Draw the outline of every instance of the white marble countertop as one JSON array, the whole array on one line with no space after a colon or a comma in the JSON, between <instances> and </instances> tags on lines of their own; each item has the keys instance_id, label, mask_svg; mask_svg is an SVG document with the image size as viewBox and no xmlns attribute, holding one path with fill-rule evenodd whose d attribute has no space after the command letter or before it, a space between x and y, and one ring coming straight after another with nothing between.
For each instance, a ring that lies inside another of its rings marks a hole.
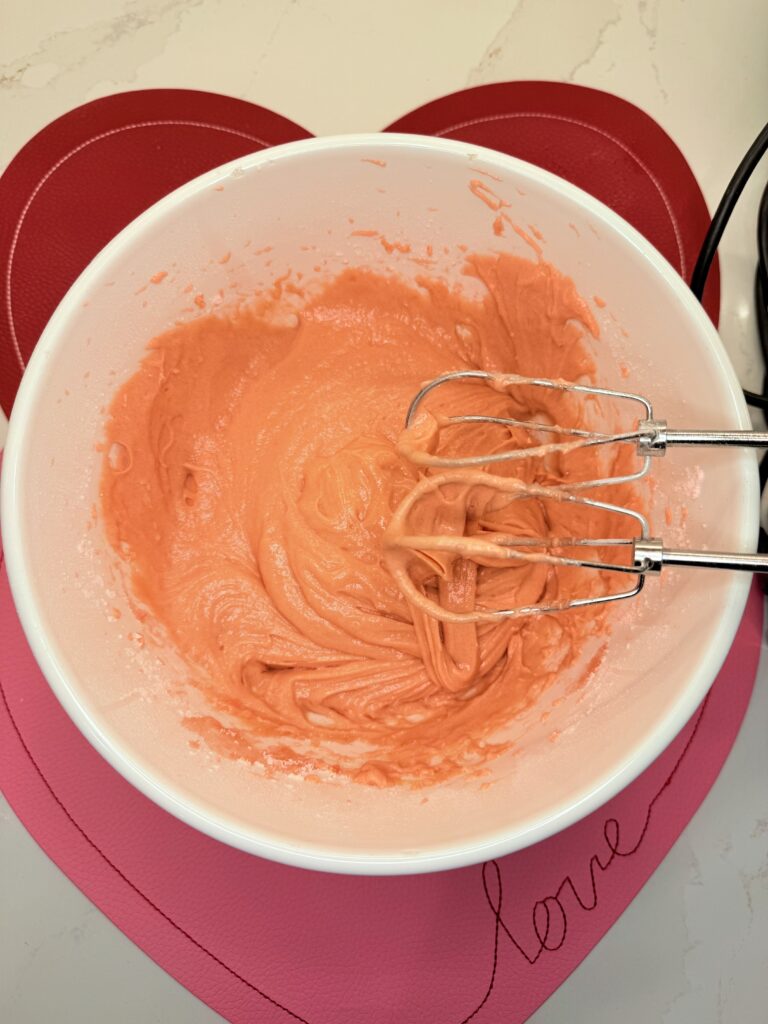
<instances>
[{"instance_id":1,"label":"white marble countertop","mask_svg":"<svg viewBox=\"0 0 768 1024\"><path fill-rule=\"evenodd\" d=\"M764 0L388 0L69 0L2 0L0 12L0 170L28 138L52 119L84 101L121 90L154 87L191 87L232 94L272 108L318 134L378 129L421 103L469 85L531 77L564 80L610 90L644 108L673 136L694 169L711 208L768 114L768 6ZM742 732L716 785L659 870L597 948L531 1020L535 1024L648 1024L758 1024L766 1020L768 997L768 661L764 661ZM85 899L35 845L4 802L0 805L0 1020L9 1024L92 1024L211 1023L222 1020L159 969ZM723 290L721 333L744 385L759 386L762 372L752 315L756 209L768 172L764 162L742 199L721 247Z\"/></svg>"}]
</instances>

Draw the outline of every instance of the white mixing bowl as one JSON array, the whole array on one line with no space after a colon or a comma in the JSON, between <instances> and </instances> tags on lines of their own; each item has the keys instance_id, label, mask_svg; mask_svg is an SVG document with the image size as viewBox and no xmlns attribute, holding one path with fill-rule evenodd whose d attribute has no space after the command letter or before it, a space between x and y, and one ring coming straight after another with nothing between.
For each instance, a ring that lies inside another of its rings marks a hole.
<instances>
[{"instance_id":1,"label":"white mixing bowl","mask_svg":"<svg viewBox=\"0 0 768 1024\"><path fill-rule=\"evenodd\" d=\"M23 380L12 415L2 480L2 528L10 582L26 635L49 683L78 727L112 765L151 799L197 829L245 850L296 865L341 872L402 873L444 869L501 855L545 838L590 812L626 785L658 755L686 722L717 675L740 620L751 579L734 574L670 570L653 582L613 631L607 658L589 685L578 693L552 690L539 707L515 723L516 751L493 764L493 786L462 779L424 792L262 778L246 766L191 751L177 704L165 697L166 682L181 672L172 653L138 648L128 639L136 624L98 525L88 530L91 508L97 502L100 456L96 449L110 395L137 367L148 339L192 312L186 286L222 302L267 283L285 270L339 269L347 263L394 269L411 278L418 270L403 253L385 251L375 238L352 235L350 223L443 255L444 271L457 276L461 260L455 244L533 254L518 234L500 240L492 231L493 213L467 187L476 178L510 201L513 220L542 232L544 256L573 278L583 297L602 297L600 358L607 383L617 383L617 364L623 357L632 370L627 385L652 397L659 413L680 426L746 428L750 422L737 380L715 330L676 272L637 232L590 196L532 165L467 144L405 135L363 135L301 141L261 152L214 170L174 192L132 223L94 259L67 294L44 331ZM672 538L692 546L750 551L758 533L758 488L754 457L746 452L676 452L653 466L660 493L689 506L687 525ZM168 277L139 290L162 270Z\"/></svg>"}]
</instances>

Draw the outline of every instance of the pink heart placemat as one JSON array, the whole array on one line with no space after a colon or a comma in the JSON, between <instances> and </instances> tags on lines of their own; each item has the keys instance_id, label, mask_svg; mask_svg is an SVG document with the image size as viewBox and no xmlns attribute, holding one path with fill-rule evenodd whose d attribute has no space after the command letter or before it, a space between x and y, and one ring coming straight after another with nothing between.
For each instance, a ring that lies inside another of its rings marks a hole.
<instances>
[{"instance_id":1,"label":"pink heart placemat","mask_svg":"<svg viewBox=\"0 0 768 1024\"><path fill-rule=\"evenodd\" d=\"M622 912L665 855L715 780L737 734L754 682L761 638L762 598L755 587L730 655L706 701L664 754L626 790L594 814L543 843L487 865L434 875L382 879L322 875L276 865L228 848L178 822L134 790L86 743L57 703L34 662L15 614L4 570L0 564L0 785L22 821L53 860L119 927L170 973L234 1024L304 1021L308 1024L456 1024L524 1021L570 973ZM97 101L65 116L33 139L0 179L0 266L6 294L0 321L0 398L7 409L37 334L72 278L113 233L158 196L197 173L238 154L307 133L272 113L225 97L173 90L132 93ZM681 270L689 270L708 219L702 197L682 155L653 121L626 102L593 90L543 83L514 83L477 89L435 102L392 127L464 138L532 159L580 183L636 224ZM711 315L717 308L717 281L707 297ZM39 274L41 252L46 252L46 275ZM84 215L83 231L72 230Z\"/></svg>"}]
</instances>

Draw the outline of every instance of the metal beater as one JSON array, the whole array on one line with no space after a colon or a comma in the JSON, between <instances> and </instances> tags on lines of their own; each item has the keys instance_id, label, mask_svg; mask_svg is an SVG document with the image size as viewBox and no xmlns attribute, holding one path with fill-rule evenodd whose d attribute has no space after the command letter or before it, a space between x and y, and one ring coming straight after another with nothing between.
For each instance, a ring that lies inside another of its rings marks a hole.
<instances>
[{"instance_id":1,"label":"metal beater","mask_svg":"<svg viewBox=\"0 0 768 1024\"><path fill-rule=\"evenodd\" d=\"M511 418L475 414L435 417L439 427L465 423L488 423L553 436L552 442L505 451L452 458L401 445L400 449L414 464L442 472L425 475L398 508L385 538L391 572L410 601L444 622L476 622L546 613L616 601L635 596L643 587L646 575L657 574L667 565L768 573L768 555L670 549L657 537L652 537L646 516L631 509L578 495L574 491L638 480L647 474L652 458L664 455L668 447L685 446L768 448L768 432L738 430L714 431L670 429L665 420L654 417L652 405L643 395L556 380L473 370L449 372L425 384L411 402L406 419L406 428L413 426L424 397L448 382L464 380L482 382L500 392L519 385L596 396L630 403L643 414L633 429L611 434ZM498 609L478 608L471 612L447 611L415 585L406 567L407 553L446 552L483 565L498 565L527 562L576 567L635 576L634 585L625 590L552 604ZM459 481L473 486L497 489L511 501L530 498L572 503L631 519L635 536L592 539L568 537L519 537L483 530L466 537L409 534L407 520L416 503L431 491ZM595 446L634 443L641 461L636 472L548 488L489 473L479 467ZM621 549L627 558L622 564L586 556L588 549ZM585 549L585 557L563 554L564 550Z\"/></svg>"}]
</instances>

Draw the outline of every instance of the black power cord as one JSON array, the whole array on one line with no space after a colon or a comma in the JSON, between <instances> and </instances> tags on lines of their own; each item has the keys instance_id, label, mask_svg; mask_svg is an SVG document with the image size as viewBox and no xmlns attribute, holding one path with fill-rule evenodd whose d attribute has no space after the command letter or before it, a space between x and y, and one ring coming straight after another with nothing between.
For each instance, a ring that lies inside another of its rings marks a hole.
<instances>
[{"instance_id":1,"label":"black power cord","mask_svg":"<svg viewBox=\"0 0 768 1024\"><path fill-rule=\"evenodd\" d=\"M766 124L755 140L735 171L719 203L703 241L691 278L690 287L695 296L701 301L709 271L727 223L744 188L760 160L768 150L768 124ZM759 259L756 284L757 314L761 345L765 362L768 368L768 334L766 321L768 317L765 300L768 295L768 187L762 197L758 220L758 235ZM752 406L768 412L768 391L764 380L763 393L757 393L744 389L745 400Z\"/></svg>"},{"instance_id":2,"label":"black power cord","mask_svg":"<svg viewBox=\"0 0 768 1024\"><path fill-rule=\"evenodd\" d=\"M758 264L755 276L754 295L757 327L764 361L763 395L768 394L768 186L765 187L760 204L758 214ZM760 465L760 478L761 492L765 490L768 479L768 453L762 457ZM761 535L761 548L768 548L768 537Z\"/></svg>"},{"instance_id":3,"label":"black power cord","mask_svg":"<svg viewBox=\"0 0 768 1024\"><path fill-rule=\"evenodd\" d=\"M701 302L709 271L723 233L741 193L759 162L768 149L768 124L765 125L738 166L722 197L713 217L699 252L690 283L691 291ZM743 389L746 402L768 416L768 186L765 187L759 207L757 232L758 246L758 264L755 277L755 297L756 319L764 364L762 392L758 393ZM768 479L768 451L761 459L759 473L761 492L765 490ZM768 534L761 527L758 548L760 552L768 552ZM764 591L768 592L768 576L761 579Z\"/></svg>"},{"instance_id":4,"label":"black power cord","mask_svg":"<svg viewBox=\"0 0 768 1024\"><path fill-rule=\"evenodd\" d=\"M758 212L758 264L755 279L755 296L756 318L765 367L763 386L763 394L768 393L768 184L763 193Z\"/></svg>"},{"instance_id":5,"label":"black power cord","mask_svg":"<svg viewBox=\"0 0 768 1024\"><path fill-rule=\"evenodd\" d=\"M703 241L691 278L690 287L696 297L701 300L709 270L723 233L738 200L753 171L768 148L768 124L766 124L755 140L735 171L719 203Z\"/></svg>"}]
</instances>

